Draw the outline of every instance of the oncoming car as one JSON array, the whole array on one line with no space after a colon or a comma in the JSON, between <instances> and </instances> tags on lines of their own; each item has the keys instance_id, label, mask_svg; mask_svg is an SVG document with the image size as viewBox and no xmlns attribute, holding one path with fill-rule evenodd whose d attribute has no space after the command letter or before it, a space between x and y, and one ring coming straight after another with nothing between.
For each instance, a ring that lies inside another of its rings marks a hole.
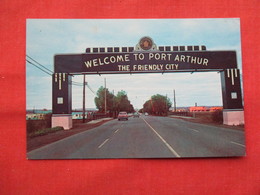
<instances>
[{"instance_id":1,"label":"oncoming car","mask_svg":"<svg viewBox=\"0 0 260 195\"><path fill-rule=\"evenodd\" d=\"M127 112L119 112L118 116L118 120L125 119L123 120L128 120L128 116Z\"/></svg>"},{"instance_id":2,"label":"oncoming car","mask_svg":"<svg viewBox=\"0 0 260 195\"><path fill-rule=\"evenodd\" d=\"M139 113L135 112L133 115L134 119L135 117L139 118Z\"/></svg>"}]
</instances>

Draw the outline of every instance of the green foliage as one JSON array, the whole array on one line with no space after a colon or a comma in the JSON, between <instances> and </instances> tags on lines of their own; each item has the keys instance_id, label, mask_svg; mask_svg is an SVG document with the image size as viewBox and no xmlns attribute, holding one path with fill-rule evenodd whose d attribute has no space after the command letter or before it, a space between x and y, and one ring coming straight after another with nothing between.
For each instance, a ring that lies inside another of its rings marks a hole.
<instances>
[{"instance_id":1,"label":"green foliage","mask_svg":"<svg viewBox=\"0 0 260 195\"><path fill-rule=\"evenodd\" d=\"M144 113L144 109L143 108L139 109L138 113L139 112L140 113Z\"/></svg>"},{"instance_id":2,"label":"green foliage","mask_svg":"<svg viewBox=\"0 0 260 195\"><path fill-rule=\"evenodd\" d=\"M116 102L116 109L118 112L123 111L130 112L134 112L134 110L133 106L128 99L127 95L125 91L121 90L121 92L120 90L115 98Z\"/></svg>"},{"instance_id":3,"label":"green foliage","mask_svg":"<svg viewBox=\"0 0 260 195\"><path fill-rule=\"evenodd\" d=\"M52 133L60 130L64 130L64 128L62 127L58 126L56 127L43 129L33 132L29 134L29 137L33 137L45 135L49 133Z\"/></svg>"},{"instance_id":4,"label":"green foliage","mask_svg":"<svg viewBox=\"0 0 260 195\"><path fill-rule=\"evenodd\" d=\"M172 104L170 100L167 96L159 95L161 94L155 94L157 95L153 95L150 100L147 100L143 106L143 112L148 112L150 114L163 116L161 115L167 115L168 111Z\"/></svg>"},{"instance_id":5,"label":"green foliage","mask_svg":"<svg viewBox=\"0 0 260 195\"><path fill-rule=\"evenodd\" d=\"M97 96L95 98L95 102L96 106L100 112L104 112L105 110L105 93L106 95L106 99L107 111L112 112L121 112L119 111L133 112L134 110L133 106L128 99L127 94L126 92L122 90L118 92L118 93L116 96L107 89L105 89L102 85L97 92Z\"/></svg>"},{"instance_id":6,"label":"green foliage","mask_svg":"<svg viewBox=\"0 0 260 195\"><path fill-rule=\"evenodd\" d=\"M26 120L26 126L27 134L29 134L36 131L40 129L50 128L51 126L51 118L52 114L45 114L43 120Z\"/></svg>"},{"instance_id":7,"label":"green foliage","mask_svg":"<svg viewBox=\"0 0 260 195\"><path fill-rule=\"evenodd\" d=\"M97 92L97 96L95 98L95 103L97 108L100 112L104 112L105 110L105 93L106 95L107 107L107 111L115 109L114 108L114 95L102 86L101 86Z\"/></svg>"}]
</instances>

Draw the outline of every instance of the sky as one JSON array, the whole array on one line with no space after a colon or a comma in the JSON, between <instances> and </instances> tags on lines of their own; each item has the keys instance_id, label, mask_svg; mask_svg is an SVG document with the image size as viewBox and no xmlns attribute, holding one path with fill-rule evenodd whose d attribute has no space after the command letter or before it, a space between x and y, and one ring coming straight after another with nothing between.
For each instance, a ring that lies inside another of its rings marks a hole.
<instances>
[{"instance_id":1,"label":"sky","mask_svg":"<svg viewBox=\"0 0 260 195\"><path fill-rule=\"evenodd\" d=\"M237 54L238 67L242 73L241 55L240 20L237 18L228 18L222 19L217 19L27 19L26 26L26 55L32 58L40 64L53 71L54 55L59 54L77 54L84 53L86 48L91 47L134 47L142 37L147 36L151 37L157 46L174 46L205 45L209 51L231 50L235 50ZM165 73L139 74L87 75L86 80L91 89L86 88L86 108L96 108L94 101L95 93L103 85L106 78L106 86L110 92L114 92L115 96L121 89L126 92L131 103L135 108L140 109L147 100L153 95L157 94L166 95L173 103L173 90L175 90L177 107L188 106L194 106L196 102L198 106L222 106L222 100L220 74L216 72L205 72L201 73ZM27 109L52 109L52 77L26 61L26 100ZM83 87L73 85L72 90L72 109L78 109L82 108L82 101ZM82 83L83 79L82 75L74 75L73 81Z\"/></svg>"}]
</instances>

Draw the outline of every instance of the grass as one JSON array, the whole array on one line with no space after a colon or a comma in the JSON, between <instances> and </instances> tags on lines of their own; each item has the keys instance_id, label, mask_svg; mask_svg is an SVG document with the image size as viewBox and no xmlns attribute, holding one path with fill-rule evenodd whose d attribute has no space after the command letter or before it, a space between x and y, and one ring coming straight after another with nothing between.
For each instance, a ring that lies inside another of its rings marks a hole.
<instances>
[{"instance_id":1,"label":"grass","mask_svg":"<svg viewBox=\"0 0 260 195\"><path fill-rule=\"evenodd\" d=\"M64 130L64 128L60 126L56 126L58 127L49 128L41 129L36 131L29 134L29 137L33 137L45 135L51 133L62 130Z\"/></svg>"},{"instance_id":2,"label":"grass","mask_svg":"<svg viewBox=\"0 0 260 195\"><path fill-rule=\"evenodd\" d=\"M195 118L199 119L200 120L202 121L200 122L211 123L222 124L223 122L223 115L222 111L216 111L214 112L202 112L194 113Z\"/></svg>"}]
</instances>

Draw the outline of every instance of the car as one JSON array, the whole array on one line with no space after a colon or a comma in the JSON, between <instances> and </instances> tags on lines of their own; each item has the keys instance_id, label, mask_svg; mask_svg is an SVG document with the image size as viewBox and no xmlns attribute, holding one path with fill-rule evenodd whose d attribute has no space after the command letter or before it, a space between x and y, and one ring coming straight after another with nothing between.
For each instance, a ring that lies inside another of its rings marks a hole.
<instances>
[{"instance_id":1,"label":"car","mask_svg":"<svg viewBox=\"0 0 260 195\"><path fill-rule=\"evenodd\" d=\"M139 113L135 112L133 115L134 119L135 117L139 118Z\"/></svg>"},{"instance_id":2,"label":"car","mask_svg":"<svg viewBox=\"0 0 260 195\"><path fill-rule=\"evenodd\" d=\"M146 111L145 116L148 116L148 113Z\"/></svg>"},{"instance_id":3,"label":"car","mask_svg":"<svg viewBox=\"0 0 260 195\"><path fill-rule=\"evenodd\" d=\"M119 122L121 120L128 120L128 116L127 112L119 112L118 117Z\"/></svg>"},{"instance_id":4,"label":"car","mask_svg":"<svg viewBox=\"0 0 260 195\"><path fill-rule=\"evenodd\" d=\"M128 113L128 117L132 117L134 115L132 113Z\"/></svg>"}]
</instances>

